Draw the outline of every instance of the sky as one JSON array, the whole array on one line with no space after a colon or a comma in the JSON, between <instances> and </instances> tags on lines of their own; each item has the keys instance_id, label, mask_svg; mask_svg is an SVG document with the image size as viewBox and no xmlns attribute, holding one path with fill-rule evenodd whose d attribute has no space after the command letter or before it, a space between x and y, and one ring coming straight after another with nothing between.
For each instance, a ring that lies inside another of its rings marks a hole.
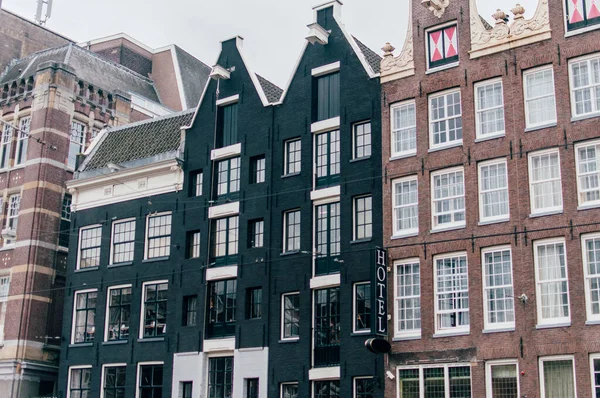
<instances>
[{"instance_id":1,"label":"sky","mask_svg":"<svg viewBox=\"0 0 600 398\"><path fill-rule=\"evenodd\" d=\"M81 0L54 0L51 18L47 22L46 27L79 42L107 36L123 32L153 48L176 44L210 66L216 61L220 48L220 41L238 35L244 37L244 52L253 71L263 76L284 88L301 51L308 30L305 26L313 21L312 7L325 1L323 0ZM342 0L344 4L342 12L342 19L350 33L381 55L381 46L390 41L400 52L405 39L408 19L408 0ZM33 20L38 0L2 0L2 7ZM518 0L477 0L479 13L491 22L491 14L500 6L507 14ZM532 17L538 0L520 0L526 11L526 17Z\"/></svg>"}]
</instances>

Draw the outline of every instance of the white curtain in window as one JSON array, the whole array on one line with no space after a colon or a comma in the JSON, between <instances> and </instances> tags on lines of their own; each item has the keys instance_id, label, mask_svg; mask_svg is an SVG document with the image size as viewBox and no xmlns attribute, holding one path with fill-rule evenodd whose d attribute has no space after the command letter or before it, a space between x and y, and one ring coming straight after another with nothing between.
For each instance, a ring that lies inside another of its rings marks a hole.
<instances>
[{"instance_id":1,"label":"white curtain in window","mask_svg":"<svg viewBox=\"0 0 600 398\"><path fill-rule=\"evenodd\" d=\"M543 364L545 398L575 398L574 388L573 365L573 360L559 360L557 361L544 361Z\"/></svg>"}]
</instances>

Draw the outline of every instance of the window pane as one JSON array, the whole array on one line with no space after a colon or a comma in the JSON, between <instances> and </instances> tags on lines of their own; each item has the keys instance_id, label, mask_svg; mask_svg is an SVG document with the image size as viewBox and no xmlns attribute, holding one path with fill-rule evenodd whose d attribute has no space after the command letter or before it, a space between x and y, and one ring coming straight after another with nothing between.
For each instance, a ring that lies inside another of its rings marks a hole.
<instances>
[{"instance_id":1,"label":"window pane","mask_svg":"<svg viewBox=\"0 0 600 398\"><path fill-rule=\"evenodd\" d=\"M429 101L430 113L430 139L432 148L462 142L462 120L461 97L460 91L457 91L430 97Z\"/></svg>"},{"instance_id":2,"label":"window pane","mask_svg":"<svg viewBox=\"0 0 600 398\"><path fill-rule=\"evenodd\" d=\"M397 322L396 329L396 334L399 335L405 334L420 333L421 325L420 281L420 267L418 262L410 262L412 263L396 264L396 304L398 312L396 318Z\"/></svg>"},{"instance_id":3,"label":"window pane","mask_svg":"<svg viewBox=\"0 0 600 398\"><path fill-rule=\"evenodd\" d=\"M552 69L545 69L525 74L525 95L527 118L527 126L536 126L548 123L556 122L556 107L555 102L553 72Z\"/></svg>"},{"instance_id":4,"label":"window pane","mask_svg":"<svg viewBox=\"0 0 600 398\"><path fill-rule=\"evenodd\" d=\"M478 136L483 137L492 136L504 133L505 128L504 123L504 107L502 82L501 81L480 85L476 89L476 100Z\"/></svg>"},{"instance_id":5,"label":"window pane","mask_svg":"<svg viewBox=\"0 0 600 398\"><path fill-rule=\"evenodd\" d=\"M400 156L402 155L416 152L416 107L414 101L408 104L392 107L392 156Z\"/></svg>"},{"instance_id":6,"label":"window pane","mask_svg":"<svg viewBox=\"0 0 600 398\"><path fill-rule=\"evenodd\" d=\"M515 321L514 308L511 253L509 249L504 250L488 251L483 253L484 279L484 292L486 303L486 326L505 326L512 327Z\"/></svg>"},{"instance_id":7,"label":"window pane","mask_svg":"<svg viewBox=\"0 0 600 398\"><path fill-rule=\"evenodd\" d=\"M465 226L465 214L464 183L463 170L432 175L433 193L433 198L432 207L434 228L461 226Z\"/></svg>"},{"instance_id":8,"label":"window pane","mask_svg":"<svg viewBox=\"0 0 600 398\"><path fill-rule=\"evenodd\" d=\"M573 371L573 360L545 360L542 362L543 366L544 388L544 398L553 398L557 397L566 398L575 398L575 391Z\"/></svg>"},{"instance_id":9,"label":"window pane","mask_svg":"<svg viewBox=\"0 0 600 398\"><path fill-rule=\"evenodd\" d=\"M487 220L491 221L508 218L509 212L507 166L505 160L497 163L481 165L479 169L480 177L480 206L481 212L480 217L482 221Z\"/></svg>"},{"instance_id":10,"label":"window pane","mask_svg":"<svg viewBox=\"0 0 600 398\"><path fill-rule=\"evenodd\" d=\"M538 315L539 322L543 322L550 323L554 321L569 319L569 303L567 283L567 271L566 266L564 242L560 242L544 244L542 243L535 245L537 273L536 273L538 288L540 313Z\"/></svg>"},{"instance_id":11,"label":"window pane","mask_svg":"<svg viewBox=\"0 0 600 398\"><path fill-rule=\"evenodd\" d=\"M468 284L467 259L466 255L457 255L459 256L438 258L435 260L436 268L436 317L437 323L436 327L438 331L442 330L459 328L468 329L469 323L469 299Z\"/></svg>"},{"instance_id":12,"label":"window pane","mask_svg":"<svg viewBox=\"0 0 600 398\"><path fill-rule=\"evenodd\" d=\"M492 396L495 398L519 398L518 393L518 389L517 366L514 364L510 364L506 365L491 365L491 378Z\"/></svg>"}]
</instances>

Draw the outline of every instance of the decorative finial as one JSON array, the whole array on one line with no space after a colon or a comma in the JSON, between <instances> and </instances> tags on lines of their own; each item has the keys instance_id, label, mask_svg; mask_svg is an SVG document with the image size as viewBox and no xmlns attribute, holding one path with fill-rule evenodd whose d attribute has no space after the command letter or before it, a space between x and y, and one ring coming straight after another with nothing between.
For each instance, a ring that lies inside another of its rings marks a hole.
<instances>
[{"instance_id":1,"label":"decorative finial","mask_svg":"<svg viewBox=\"0 0 600 398\"><path fill-rule=\"evenodd\" d=\"M517 5L510 11L515 15L514 18L515 20L522 19L524 19L525 8L519 4L515 4Z\"/></svg>"},{"instance_id":2,"label":"decorative finial","mask_svg":"<svg viewBox=\"0 0 600 398\"><path fill-rule=\"evenodd\" d=\"M387 43L380 49L384 51L384 57L386 57L393 56L393 52L395 49L394 45L393 47L389 42L385 42Z\"/></svg>"},{"instance_id":3,"label":"decorative finial","mask_svg":"<svg viewBox=\"0 0 600 398\"><path fill-rule=\"evenodd\" d=\"M506 13L500 9L496 9L498 10L491 16L495 19L495 23L498 24L506 24L508 17Z\"/></svg>"}]
</instances>

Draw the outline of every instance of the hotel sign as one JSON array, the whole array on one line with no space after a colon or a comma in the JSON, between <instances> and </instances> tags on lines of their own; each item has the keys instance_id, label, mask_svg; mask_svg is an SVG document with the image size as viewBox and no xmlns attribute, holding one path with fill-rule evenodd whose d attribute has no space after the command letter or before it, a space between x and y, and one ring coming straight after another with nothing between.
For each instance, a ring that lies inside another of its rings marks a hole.
<instances>
[{"instance_id":1,"label":"hotel sign","mask_svg":"<svg viewBox=\"0 0 600 398\"><path fill-rule=\"evenodd\" d=\"M375 250L375 266L373 271L372 286L375 308L373 320L372 331L376 336L387 336L388 328L387 286L387 252L385 249L377 248Z\"/></svg>"}]
</instances>

